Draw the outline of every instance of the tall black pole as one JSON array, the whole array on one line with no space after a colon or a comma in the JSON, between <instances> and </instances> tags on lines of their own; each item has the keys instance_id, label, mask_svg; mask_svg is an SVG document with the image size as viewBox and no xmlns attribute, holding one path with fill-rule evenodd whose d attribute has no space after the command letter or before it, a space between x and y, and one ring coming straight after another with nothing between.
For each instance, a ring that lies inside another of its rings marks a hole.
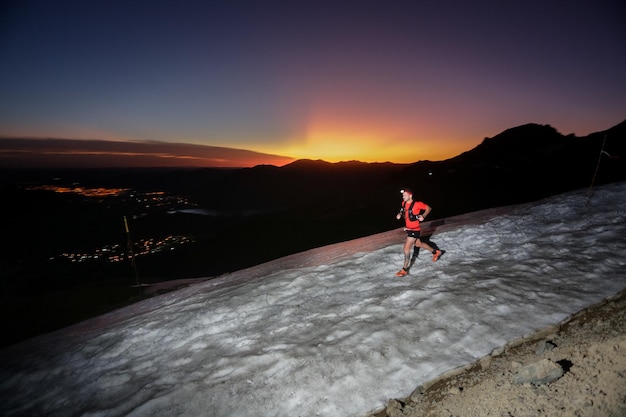
<instances>
[{"instance_id":1,"label":"tall black pole","mask_svg":"<svg viewBox=\"0 0 626 417\"><path fill-rule=\"evenodd\" d=\"M602 147L599 154L597 163L593 177L590 185L585 206L588 206L592 197L593 193L593 188L599 168L603 154L605 153L604 150L607 136L605 133L602 145Z\"/></svg>"},{"instance_id":2,"label":"tall black pole","mask_svg":"<svg viewBox=\"0 0 626 417\"><path fill-rule=\"evenodd\" d=\"M141 282L140 284L134 253L133 251L131 238L128 223L126 216L124 216L124 222L128 240L127 243L129 255L131 261L131 265L133 266L136 279L136 284L139 289L139 290L141 294L142 289Z\"/></svg>"}]
</instances>

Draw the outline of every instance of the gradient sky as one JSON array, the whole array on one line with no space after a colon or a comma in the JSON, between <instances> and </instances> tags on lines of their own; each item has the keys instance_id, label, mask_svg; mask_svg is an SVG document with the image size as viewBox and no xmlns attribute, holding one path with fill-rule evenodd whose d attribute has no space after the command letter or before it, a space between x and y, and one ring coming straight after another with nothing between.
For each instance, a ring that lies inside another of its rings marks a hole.
<instances>
[{"instance_id":1,"label":"gradient sky","mask_svg":"<svg viewBox=\"0 0 626 417\"><path fill-rule=\"evenodd\" d=\"M36 0L5 0L0 7L0 136L168 142L236 148L297 158L322 159L333 162L345 160L408 162L445 159L459 154L506 129L528 123L550 124L564 134L584 135L609 128L626 119L626 7L622 0L426 1L284 1Z\"/></svg>"}]
</instances>

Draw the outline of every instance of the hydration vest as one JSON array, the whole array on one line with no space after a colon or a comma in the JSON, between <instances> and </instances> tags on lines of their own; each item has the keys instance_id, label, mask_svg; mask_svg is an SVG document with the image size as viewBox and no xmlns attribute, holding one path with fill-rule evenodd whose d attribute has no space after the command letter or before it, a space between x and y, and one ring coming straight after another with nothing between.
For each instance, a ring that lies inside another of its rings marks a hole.
<instances>
[{"instance_id":1,"label":"hydration vest","mask_svg":"<svg viewBox=\"0 0 626 417\"><path fill-rule=\"evenodd\" d=\"M415 199L414 201L413 199L408 209L408 217L410 221L415 221L417 220L417 216L422 215L425 211L426 210L422 209L417 214L413 213L413 207L415 203Z\"/></svg>"}]
</instances>

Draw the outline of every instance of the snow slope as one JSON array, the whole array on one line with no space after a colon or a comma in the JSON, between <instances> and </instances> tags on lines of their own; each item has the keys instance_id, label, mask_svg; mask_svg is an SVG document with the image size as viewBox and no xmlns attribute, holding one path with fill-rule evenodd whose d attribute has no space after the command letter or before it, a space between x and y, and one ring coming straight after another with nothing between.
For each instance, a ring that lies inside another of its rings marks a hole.
<instances>
[{"instance_id":1,"label":"snow slope","mask_svg":"<svg viewBox=\"0 0 626 417\"><path fill-rule=\"evenodd\" d=\"M431 224L435 231L432 240L447 252L436 264L423 252L408 277L396 278L393 274L401 267L404 233L401 229L304 252L165 294L0 351L0 413L5 416L329 416L359 416L384 406L388 399L407 396L414 388L441 373L483 357L497 347L564 319L569 315L626 288L626 182L598 188L588 208L584 189L534 203L467 214Z\"/></svg>"}]
</instances>

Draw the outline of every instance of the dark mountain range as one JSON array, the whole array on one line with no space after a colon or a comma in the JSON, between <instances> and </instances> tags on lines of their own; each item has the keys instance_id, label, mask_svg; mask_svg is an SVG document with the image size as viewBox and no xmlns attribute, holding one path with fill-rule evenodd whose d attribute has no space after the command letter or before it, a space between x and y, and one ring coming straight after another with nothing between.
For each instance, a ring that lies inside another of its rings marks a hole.
<instances>
[{"instance_id":1,"label":"dark mountain range","mask_svg":"<svg viewBox=\"0 0 626 417\"><path fill-rule=\"evenodd\" d=\"M473 149L446 161L417 163L406 169L401 175L414 179L422 190L423 198L440 208L437 215L446 216L492 207L532 201L566 191L589 186L593 180L598 184L624 179L626 175L626 121L613 128L584 137L564 136L548 125L529 124L507 130L492 138L485 138L483 142ZM603 146L605 151L598 164ZM597 176L594 180L597 167Z\"/></svg>"},{"instance_id":2,"label":"dark mountain range","mask_svg":"<svg viewBox=\"0 0 626 417\"><path fill-rule=\"evenodd\" d=\"M399 188L412 186L419 197L436 208L431 216L440 218L486 208L536 200L551 195L591 185L604 144L604 150L595 182L599 184L626 178L626 121L608 130L584 137L564 136L548 125L529 124L510 129L492 138L487 138L477 147L458 156L444 161L423 161L405 165L391 164L369 164L352 161L333 164L322 161L300 160L280 168L264 166L232 171L213 179L200 173L187 186L187 191L206 206L232 211L237 209L298 211L305 214L309 220L332 217L343 218L349 223L362 212L362 221L378 232L395 225L381 219L394 213L399 201ZM362 233L369 233L368 226L361 224Z\"/></svg>"}]
</instances>

